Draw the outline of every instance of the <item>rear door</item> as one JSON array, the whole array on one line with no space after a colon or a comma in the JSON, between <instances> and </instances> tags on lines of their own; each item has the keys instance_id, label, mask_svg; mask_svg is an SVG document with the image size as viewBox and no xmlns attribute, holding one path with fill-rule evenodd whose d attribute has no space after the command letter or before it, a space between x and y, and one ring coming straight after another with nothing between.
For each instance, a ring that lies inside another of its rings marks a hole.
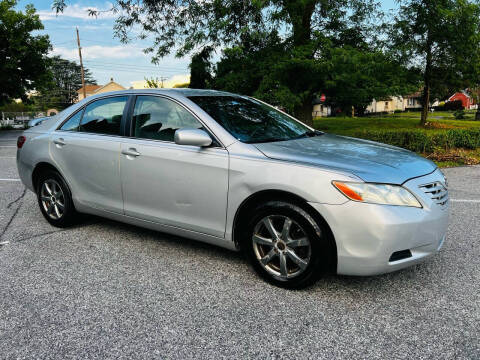
<instances>
[{"instance_id":1,"label":"rear door","mask_svg":"<svg viewBox=\"0 0 480 360\"><path fill-rule=\"evenodd\" d=\"M119 165L119 161L122 130L122 121L128 100L128 96L116 96L95 100L87 105L72 116L56 131L52 134L50 147L52 156L59 169L66 179L71 188L75 201L87 206L118 213L123 213L123 201Z\"/></svg>"},{"instance_id":2,"label":"rear door","mask_svg":"<svg viewBox=\"0 0 480 360\"><path fill-rule=\"evenodd\" d=\"M205 130L201 122L179 103L165 97L145 95L136 97L132 118L131 138L124 138L120 163L126 215L219 237L224 237L228 187L228 151L217 143L207 148L193 146L177 145L174 141L174 132L180 128L201 128Z\"/></svg>"}]
</instances>

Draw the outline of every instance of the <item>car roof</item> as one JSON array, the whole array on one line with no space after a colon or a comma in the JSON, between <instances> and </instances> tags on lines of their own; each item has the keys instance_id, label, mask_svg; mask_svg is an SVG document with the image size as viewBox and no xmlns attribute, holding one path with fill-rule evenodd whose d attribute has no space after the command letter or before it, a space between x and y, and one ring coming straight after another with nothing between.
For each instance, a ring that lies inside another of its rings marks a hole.
<instances>
[{"instance_id":1,"label":"car roof","mask_svg":"<svg viewBox=\"0 0 480 360\"><path fill-rule=\"evenodd\" d=\"M201 89L179 88L167 88L169 89L161 88L147 88L145 89L131 89L109 92L102 93L96 94L92 96L87 97L86 99L91 99L110 95L131 94L142 94L149 93L160 94L177 97L204 96L242 96L240 95L222 91L207 89Z\"/></svg>"}]
</instances>

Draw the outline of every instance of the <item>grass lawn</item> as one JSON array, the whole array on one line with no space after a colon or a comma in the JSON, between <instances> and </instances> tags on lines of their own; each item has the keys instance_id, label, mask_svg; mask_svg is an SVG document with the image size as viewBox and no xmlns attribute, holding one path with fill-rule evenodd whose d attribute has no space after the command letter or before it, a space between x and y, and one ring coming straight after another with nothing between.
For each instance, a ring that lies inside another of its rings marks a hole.
<instances>
[{"instance_id":1,"label":"grass lawn","mask_svg":"<svg viewBox=\"0 0 480 360\"><path fill-rule=\"evenodd\" d=\"M406 130L413 129L425 129L419 126L420 118L420 112L407 112L395 114L367 117L358 117L354 118L346 117L335 117L319 118L313 121L315 128L331 133L342 135L352 136L360 131L367 130L389 130L402 129ZM428 122L433 124L426 128L427 131L445 131L445 129L480 129L480 121L474 121L475 110L471 111L466 111L466 120L456 120L452 112L439 112L429 113Z\"/></svg>"},{"instance_id":2,"label":"grass lawn","mask_svg":"<svg viewBox=\"0 0 480 360\"><path fill-rule=\"evenodd\" d=\"M341 135L361 137L369 139L372 135L371 132L387 132L400 133L413 131L430 136L442 135L450 130L472 130L472 133L480 131L480 121L474 121L475 114L475 110L466 111L466 120L456 120L452 112L439 112L429 113L428 124L425 128L419 125L420 119L420 112L410 112L368 117L358 117L354 118L346 117L337 117L319 118L314 120L314 125L317 129L331 133ZM467 149L459 147L453 147L443 148L439 146L432 151L417 151L422 155L431 159L436 162L439 166L452 166L478 164L480 163L480 147ZM371 139L388 143L388 135L384 141L373 138ZM396 142L391 144L399 146Z\"/></svg>"}]
</instances>

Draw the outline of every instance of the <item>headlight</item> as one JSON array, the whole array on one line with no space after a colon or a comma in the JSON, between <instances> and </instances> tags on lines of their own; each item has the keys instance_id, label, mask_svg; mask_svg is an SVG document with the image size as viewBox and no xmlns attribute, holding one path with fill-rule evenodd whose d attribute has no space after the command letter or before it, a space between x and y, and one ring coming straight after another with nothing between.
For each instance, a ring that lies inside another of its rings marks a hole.
<instances>
[{"instance_id":1,"label":"headlight","mask_svg":"<svg viewBox=\"0 0 480 360\"><path fill-rule=\"evenodd\" d=\"M333 181L332 184L343 194L348 198L354 201L377 204L394 205L417 207L421 208L422 206L413 194L406 189L400 186L384 184L358 183Z\"/></svg>"}]
</instances>

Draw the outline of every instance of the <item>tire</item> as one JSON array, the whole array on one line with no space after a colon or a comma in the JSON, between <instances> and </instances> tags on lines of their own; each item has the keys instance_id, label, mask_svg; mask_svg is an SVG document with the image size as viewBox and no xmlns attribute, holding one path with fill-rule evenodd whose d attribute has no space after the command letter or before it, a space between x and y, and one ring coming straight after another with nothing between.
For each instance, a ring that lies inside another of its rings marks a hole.
<instances>
[{"instance_id":1,"label":"tire","mask_svg":"<svg viewBox=\"0 0 480 360\"><path fill-rule=\"evenodd\" d=\"M55 171L46 171L40 175L36 186L38 203L41 211L46 220L52 225L56 227L62 228L70 226L76 223L78 216L73 203L70 190L67 184L61 175Z\"/></svg>"},{"instance_id":2,"label":"tire","mask_svg":"<svg viewBox=\"0 0 480 360\"><path fill-rule=\"evenodd\" d=\"M281 201L270 201L260 205L252 212L252 216L245 223L245 229L241 234L241 247L250 263L256 272L269 283L280 287L292 289L300 289L309 286L319 279L324 273L330 269L333 259L333 240L325 224L320 221L316 221L312 215L299 204Z\"/></svg>"}]
</instances>

